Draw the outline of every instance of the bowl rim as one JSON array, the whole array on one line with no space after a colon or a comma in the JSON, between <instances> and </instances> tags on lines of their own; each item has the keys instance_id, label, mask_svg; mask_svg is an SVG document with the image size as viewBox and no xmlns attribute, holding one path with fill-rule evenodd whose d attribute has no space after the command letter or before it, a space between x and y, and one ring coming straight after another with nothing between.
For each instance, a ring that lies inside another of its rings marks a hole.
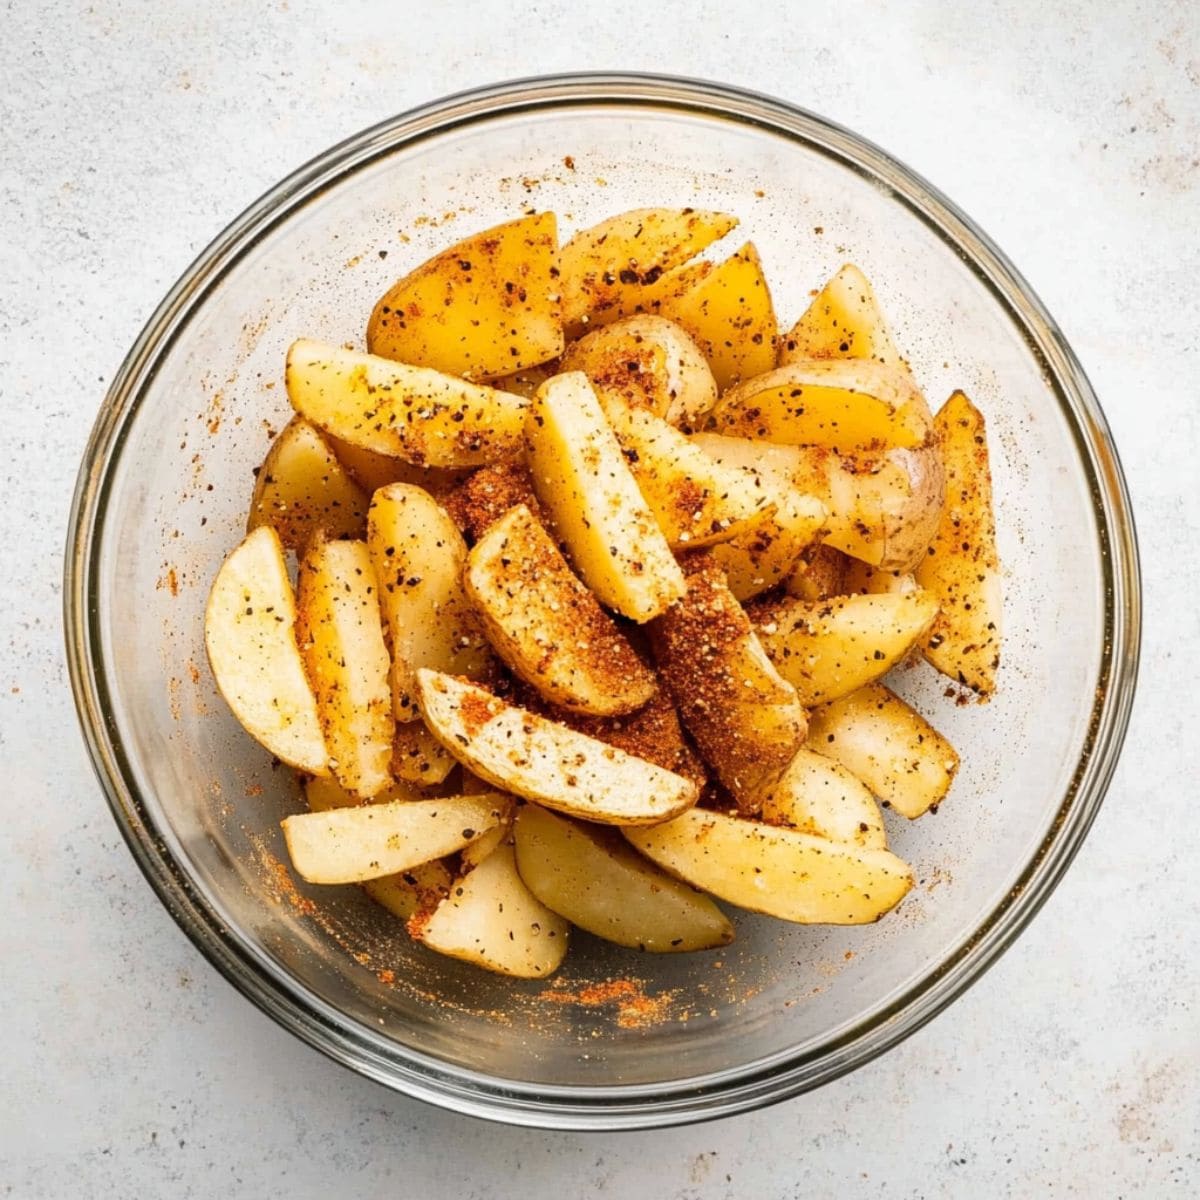
<instances>
[{"instance_id":1,"label":"bowl rim","mask_svg":"<svg viewBox=\"0 0 1200 1200\"><path fill-rule=\"evenodd\" d=\"M1103 800L1126 734L1136 685L1141 631L1140 569L1132 508L1116 449L1095 394L1073 351L1031 288L991 240L931 184L866 139L809 111L768 95L704 80L654 74L581 72L511 80L463 91L399 114L355 134L301 166L251 204L196 257L150 317L112 380L86 447L73 496L65 548L63 606L68 668L75 704L91 762L126 843L162 903L204 956L262 1011L331 1058L395 1090L457 1112L531 1127L608 1130L661 1127L714 1118L761 1107L830 1082L900 1043L953 1002L1000 957L1044 904L1078 851ZM162 356L217 282L258 239L333 184L387 154L458 127L512 114L583 106L667 110L755 127L803 144L883 187L962 256L1022 334L1041 364L1073 433L1092 497L1105 602L1104 637L1091 722L1074 775L1047 834L1025 866L1020 879L971 936L885 1008L810 1053L788 1052L711 1075L648 1085L563 1086L532 1085L454 1066L387 1041L341 1016L223 925L157 832L113 723L99 633L102 606L96 569L110 487L127 429Z\"/></svg>"}]
</instances>

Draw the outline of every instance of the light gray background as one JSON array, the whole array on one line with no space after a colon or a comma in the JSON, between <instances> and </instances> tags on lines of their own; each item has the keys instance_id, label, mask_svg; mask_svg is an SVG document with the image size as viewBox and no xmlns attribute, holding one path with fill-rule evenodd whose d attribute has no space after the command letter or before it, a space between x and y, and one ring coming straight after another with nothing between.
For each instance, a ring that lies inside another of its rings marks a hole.
<instances>
[{"instance_id":1,"label":"light gray background","mask_svg":"<svg viewBox=\"0 0 1200 1200\"><path fill-rule=\"evenodd\" d=\"M419 1195L424 1198L593 1195L683 1197L1191 1196L1200 1193L1200 910L1194 881L1200 746L1193 678L1200 653L1200 477L1200 12L1194 3L839 3L669 2L414 4L158 0L90 5L10 2L0 7L0 476L0 762L5 773L0 861L0 1192L18 1197ZM1073 871L1021 942L964 1000L889 1056L814 1095L724 1123L654 1134L582 1136L517 1131L456 1118L387 1093L318 1057L260 1015L201 960L158 904L122 845L83 754L65 678L59 616L61 546L75 468L106 383L155 302L206 241L278 177L357 128L448 91L519 74L599 67L678 71L760 88L820 111L880 142L951 195L1000 242L1058 318L1095 381L1124 457L1140 522L1148 605L1142 688L1125 755L1110 797Z\"/></svg>"}]
</instances>

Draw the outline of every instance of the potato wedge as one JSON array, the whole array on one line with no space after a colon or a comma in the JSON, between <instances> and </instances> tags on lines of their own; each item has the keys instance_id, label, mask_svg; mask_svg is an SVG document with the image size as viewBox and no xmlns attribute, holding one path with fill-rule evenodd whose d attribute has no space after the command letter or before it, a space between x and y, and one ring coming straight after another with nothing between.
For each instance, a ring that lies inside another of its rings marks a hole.
<instances>
[{"instance_id":1,"label":"potato wedge","mask_svg":"<svg viewBox=\"0 0 1200 1200\"><path fill-rule=\"evenodd\" d=\"M601 405L627 459L639 489L672 549L696 548L731 539L751 527L757 527L772 511L776 503L757 476L740 468L726 466L713 459L669 423L612 395L601 398Z\"/></svg>"},{"instance_id":2,"label":"potato wedge","mask_svg":"<svg viewBox=\"0 0 1200 1200\"><path fill-rule=\"evenodd\" d=\"M205 641L208 658L219 690L240 724L276 758L310 774L327 774L329 756L317 711L316 700L306 675L296 635L296 601L278 533L269 525L253 530L226 559L213 582L205 613Z\"/></svg>"},{"instance_id":3,"label":"potato wedge","mask_svg":"<svg viewBox=\"0 0 1200 1200\"><path fill-rule=\"evenodd\" d=\"M516 808L510 808L505 819L482 836L463 849L460 854L460 869L463 874L477 867L498 848L512 840L512 823Z\"/></svg>"},{"instance_id":4,"label":"potato wedge","mask_svg":"<svg viewBox=\"0 0 1200 1200\"><path fill-rule=\"evenodd\" d=\"M645 622L662 613L684 590L682 574L657 523L640 492L616 438L584 373L576 372L555 377L542 386L530 408L526 429L527 456L538 498L565 545L579 575L602 603L635 621Z\"/></svg>"},{"instance_id":5,"label":"potato wedge","mask_svg":"<svg viewBox=\"0 0 1200 1200\"><path fill-rule=\"evenodd\" d=\"M399 873L458 851L498 823L511 802L509 798L495 793L483 796L463 796L421 800L402 800L296 814L283 819L282 826L292 865L310 883L335 884L358 882Z\"/></svg>"},{"instance_id":6,"label":"potato wedge","mask_svg":"<svg viewBox=\"0 0 1200 1200\"><path fill-rule=\"evenodd\" d=\"M564 724L577 731L694 782L701 791L709 779L703 763L687 739L672 700L661 687L647 704L631 713L615 717L590 717L551 707L536 692L514 698L515 702L541 715Z\"/></svg>"},{"instance_id":7,"label":"potato wedge","mask_svg":"<svg viewBox=\"0 0 1200 1200\"><path fill-rule=\"evenodd\" d=\"M802 746L779 780L763 796L761 819L770 824L783 824L814 836L866 848L886 849L886 838L882 815L876 801L868 789L854 776L839 764Z\"/></svg>"},{"instance_id":8,"label":"potato wedge","mask_svg":"<svg viewBox=\"0 0 1200 1200\"><path fill-rule=\"evenodd\" d=\"M734 228L738 220L726 214L693 209L646 208L618 214L575 234L562 248L559 256L562 320L569 330L618 308L623 314L634 310L644 288L653 288L665 273L685 263Z\"/></svg>"},{"instance_id":9,"label":"potato wedge","mask_svg":"<svg viewBox=\"0 0 1200 1200\"><path fill-rule=\"evenodd\" d=\"M410 922L409 929L415 940L438 952L510 977L542 978L555 972L568 949L569 924L538 901L520 879L512 845L500 844L484 861L454 882L448 897L428 916L422 915Z\"/></svg>"},{"instance_id":10,"label":"potato wedge","mask_svg":"<svg viewBox=\"0 0 1200 1200\"><path fill-rule=\"evenodd\" d=\"M623 290L614 303L607 307L589 314L586 322L570 330L577 338L589 329L597 328L632 316L659 316L664 304L674 301L693 289L713 272L715 265L712 261L698 259L663 273L655 280Z\"/></svg>"},{"instance_id":11,"label":"potato wedge","mask_svg":"<svg viewBox=\"0 0 1200 1200\"><path fill-rule=\"evenodd\" d=\"M391 756L391 771L396 781L427 788L442 784L458 765L457 759L448 753L422 720L396 723Z\"/></svg>"},{"instance_id":12,"label":"potato wedge","mask_svg":"<svg viewBox=\"0 0 1200 1200\"><path fill-rule=\"evenodd\" d=\"M514 828L517 867L525 884L542 903L581 929L616 944L651 952L678 952L707 949L728 944L735 937L732 924L709 897L671 877L642 857L615 831L577 822L528 804L517 813Z\"/></svg>"},{"instance_id":13,"label":"potato wedge","mask_svg":"<svg viewBox=\"0 0 1200 1200\"><path fill-rule=\"evenodd\" d=\"M400 872L363 881L362 887L371 898L400 919L406 921L417 912L432 910L448 892L453 877L442 861L435 859ZM309 808L315 812L326 812L332 809L357 806L360 802L331 778L314 777L306 780L304 790ZM382 803L424 799L419 792L401 785L392 785L372 801ZM492 835L493 829L464 849L464 854Z\"/></svg>"},{"instance_id":14,"label":"potato wedge","mask_svg":"<svg viewBox=\"0 0 1200 1200\"><path fill-rule=\"evenodd\" d=\"M476 233L433 257L393 285L374 307L367 328L367 343L370 353L474 380L485 379L531 367L559 356L564 346L558 299L556 217L543 211Z\"/></svg>"},{"instance_id":15,"label":"potato wedge","mask_svg":"<svg viewBox=\"0 0 1200 1200\"><path fill-rule=\"evenodd\" d=\"M570 345L560 362L562 372L581 370L587 375L602 401L611 395L631 406L647 410L671 424L683 428L695 427L717 402L717 386L708 363L694 340L678 325L654 314L627 317L595 330Z\"/></svg>"},{"instance_id":16,"label":"potato wedge","mask_svg":"<svg viewBox=\"0 0 1200 1200\"><path fill-rule=\"evenodd\" d=\"M923 637L938 613L937 601L926 591L910 593L855 594L812 603L793 598L753 606L748 613L760 642L781 676L794 686L802 704L808 708L840 698L881 677L904 658Z\"/></svg>"},{"instance_id":17,"label":"potato wedge","mask_svg":"<svg viewBox=\"0 0 1200 1200\"><path fill-rule=\"evenodd\" d=\"M986 697L994 690L999 661L1002 621L1000 567L996 546L991 480L984 417L962 392L955 392L935 417L946 474L946 501L937 530L915 570L917 582L936 596L942 608L925 643L924 657L938 670Z\"/></svg>"},{"instance_id":18,"label":"potato wedge","mask_svg":"<svg viewBox=\"0 0 1200 1200\"><path fill-rule=\"evenodd\" d=\"M786 580L786 593L812 603L859 590L846 585L846 578L852 564L857 562L832 547L822 544L813 550Z\"/></svg>"},{"instance_id":19,"label":"potato wedge","mask_svg":"<svg viewBox=\"0 0 1200 1200\"><path fill-rule=\"evenodd\" d=\"M297 638L328 748L330 768L340 785L361 799L369 799L391 784L389 765L394 728L389 681L389 662L380 615L379 590L366 544L359 541L328 541L320 530L309 543L299 565Z\"/></svg>"},{"instance_id":20,"label":"potato wedge","mask_svg":"<svg viewBox=\"0 0 1200 1200\"><path fill-rule=\"evenodd\" d=\"M299 551L318 528L332 537L359 537L364 532L368 497L343 467L318 429L298 415L277 435L257 474L247 527L249 531L267 523L275 528L285 549Z\"/></svg>"},{"instance_id":21,"label":"potato wedge","mask_svg":"<svg viewBox=\"0 0 1200 1200\"><path fill-rule=\"evenodd\" d=\"M573 816L608 824L640 824L664 820L695 803L698 791L694 783L559 724L509 704L467 682L424 669L418 673L422 711L431 730L472 773L502 789Z\"/></svg>"},{"instance_id":22,"label":"potato wedge","mask_svg":"<svg viewBox=\"0 0 1200 1200\"><path fill-rule=\"evenodd\" d=\"M842 765L870 789L882 802L904 817L915 819L943 800L958 768L958 756L949 742L919 714L881 684L873 684L816 710L811 714L808 747Z\"/></svg>"},{"instance_id":23,"label":"potato wedge","mask_svg":"<svg viewBox=\"0 0 1200 1200\"><path fill-rule=\"evenodd\" d=\"M328 433L348 443L421 466L439 468L471 467L516 456L520 451L527 399L425 368L408 365L302 338L289 348L285 377L289 399L297 412Z\"/></svg>"},{"instance_id":24,"label":"potato wedge","mask_svg":"<svg viewBox=\"0 0 1200 1200\"><path fill-rule=\"evenodd\" d=\"M469 473L467 469L447 469L418 466L400 459L350 444L326 432L323 436L336 457L351 477L366 492L368 501L375 491L390 484L401 482L421 487L439 499L460 483Z\"/></svg>"},{"instance_id":25,"label":"potato wedge","mask_svg":"<svg viewBox=\"0 0 1200 1200\"><path fill-rule=\"evenodd\" d=\"M847 263L830 279L789 332L780 339L779 365L786 365L799 360L824 358L865 359L896 366L903 365L868 279L857 266Z\"/></svg>"},{"instance_id":26,"label":"potato wedge","mask_svg":"<svg viewBox=\"0 0 1200 1200\"><path fill-rule=\"evenodd\" d=\"M930 444L915 450L893 449L881 457L866 456L860 461L821 447L777 445L746 438L703 433L691 439L713 458L757 472L768 486L778 491L792 487L821 500L827 512L824 544L883 570L907 571L923 556L940 518L944 492L944 475L936 435Z\"/></svg>"},{"instance_id":27,"label":"potato wedge","mask_svg":"<svg viewBox=\"0 0 1200 1200\"><path fill-rule=\"evenodd\" d=\"M706 356L717 384L722 391L734 384L769 371L774 365L778 332L773 304L757 251L752 243L746 243L737 253L719 265L692 289L680 296L665 298L659 307L658 313L683 327L694 339Z\"/></svg>"},{"instance_id":28,"label":"potato wedge","mask_svg":"<svg viewBox=\"0 0 1200 1200\"><path fill-rule=\"evenodd\" d=\"M398 482L376 492L370 504L367 541L371 560L380 588L380 604L391 652L391 689L393 713L397 721L410 721L420 716L416 701L416 670L426 667L479 680L490 677L494 661L481 624L463 588L462 575L468 557L465 542L447 512L423 489Z\"/></svg>"},{"instance_id":29,"label":"potato wedge","mask_svg":"<svg viewBox=\"0 0 1200 1200\"><path fill-rule=\"evenodd\" d=\"M655 677L599 603L574 574L546 530L525 505L519 505L493 524L467 556L463 585L492 647L509 668L553 703L573 711L605 716L627 713L645 704L656 691ZM445 670L437 663L422 664Z\"/></svg>"},{"instance_id":30,"label":"potato wedge","mask_svg":"<svg viewBox=\"0 0 1200 1200\"><path fill-rule=\"evenodd\" d=\"M725 572L729 589L739 601L745 601L790 579L826 528L826 509L821 501L791 488L779 495L775 510L727 541L710 547L708 551Z\"/></svg>"},{"instance_id":31,"label":"potato wedge","mask_svg":"<svg viewBox=\"0 0 1200 1200\"><path fill-rule=\"evenodd\" d=\"M932 426L926 402L905 370L874 361L810 359L791 363L754 377L723 395L711 415L712 428L720 433L789 445L815 445L845 453L860 451L881 452L896 447L912 449L927 444Z\"/></svg>"},{"instance_id":32,"label":"potato wedge","mask_svg":"<svg viewBox=\"0 0 1200 1200\"><path fill-rule=\"evenodd\" d=\"M844 925L872 923L894 907L912 887L913 879L909 866L887 850L846 845L787 828L777 827L712 811L696 809L655 827L623 831L637 850L680 879L730 903L792 922Z\"/></svg>"},{"instance_id":33,"label":"potato wedge","mask_svg":"<svg viewBox=\"0 0 1200 1200\"><path fill-rule=\"evenodd\" d=\"M479 541L491 526L512 508L523 504L539 521L545 518L533 487L532 475L524 463L511 462L478 469L445 497L444 506L456 525L472 541Z\"/></svg>"},{"instance_id":34,"label":"potato wedge","mask_svg":"<svg viewBox=\"0 0 1200 1200\"><path fill-rule=\"evenodd\" d=\"M489 380L490 386L531 399L536 395L537 391L546 380L561 372L560 364L556 360L543 363Z\"/></svg>"},{"instance_id":35,"label":"potato wedge","mask_svg":"<svg viewBox=\"0 0 1200 1200\"><path fill-rule=\"evenodd\" d=\"M741 807L756 809L760 791L780 775L805 737L805 715L793 687L778 674L755 635L749 619L727 587L722 569L709 555L688 556L686 594L651 626L651 642L662 680L701 753Z\"/></svg>"}]
</instances>

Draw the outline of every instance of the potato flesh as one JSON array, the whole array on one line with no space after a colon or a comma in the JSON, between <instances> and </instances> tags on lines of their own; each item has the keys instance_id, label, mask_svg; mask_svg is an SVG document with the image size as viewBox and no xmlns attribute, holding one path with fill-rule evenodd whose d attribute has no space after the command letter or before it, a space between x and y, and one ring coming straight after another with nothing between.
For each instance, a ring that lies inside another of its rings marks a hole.
<instances>
[{"instance_id":1,"label":"potato flesh","mask_svg":"<svg viewBox=\"0 0 1200 1200\"><path fill-rule=\"evenodd\" d=\"M366 800L391 784L389 765L394 727L388 678L390 666L382 628L378 588L366 544L359 541L327 541L320 532L309 544L299 566L297 636L329 752L329 765L341 786Z\"/></svg>"},{"instance_id":2,"label":"potato flesh","mask_svg":"<svg viewBox=\"0 0 1200 1200\"><path fill-rule=\"evenodd\" d=\"M447 894L453 876L441 860L435 859L397 873L363 881L362 886L367 895L398 918L406 921L419 911L430 910ZM360 802L330 778L311 778L305 781L304 792L309 808L315 812L326 812L332 809L356 806ZM392 785L372 801L380 803L422 799L421 793L401 785ZM484 839L480 837L465 849L464 853ZM494 831L489 830L485 838Z\"/></svg>"},{"instance_id":3,"label":"potato flesh","mask_svg":"<svg viewBox=\"0 0 1200 1200\"><path fill-rule=\"evenodd\" d=\"M568 947L569 924L541 903L520 880L512 845L501 844L483 862L456 881L448 896L428 918L410 922L410 931L416 940L436 951L511 977L542 978L553 973L560 965Z\"/></svg>"},{"instance_id":4,"label":"potato flesh","mask_svg":"<svg viewBox=\"0 0 1200 1200\"><path fill-rule=\"evenodd\" d=\"M608 824L638 824L664 820L694 804L699 790L693 782L599 741L507 703L464 681L423 669L419 674L422 711L431 730L465 767L494 786L569 815Z\"/></svg>"},{"instance_id":5,"label":"potato flesh","mask_svg":"<svg viewBox=\"0 0 1200 1200\"><path fill-rule=\"evenodd\" d=\"M783 824L814 836L866 848L886 848L886 838L882 816L877 802L865 786L841 765L802 746L778 782L764 794L762 806L762 819L769 824Z\"/></svg>"},{"instance_id":6,"label":"potato flesh","mask_svg":"<svg viewBox=\"0 0 1200 1200\"><path fill-rule=\"evenodd\" d=\"M494 523L470 551L463 580L466 593L487 634L487 640L510 669L555 704L577 712L603 716L627 713L645 704L656 691L656 679L590 591L576 577L541 523L521 504ZM422 664L444 670L438 664Z\"/></svg>"},{"instance_id":7,"label":"potato flesh","mask_svg":"<svg viewBox=\"0 0 1200 1200\"><path fill-rule=\"evenodd\" d=\"M814 445L847 453L884 450L892 447L913 448L925 443L931 431L927 406L905 370L873 361L812 359L794 362L759 375L724 394L712 414L713 429L721 433L788 445Z\"/></svg>"},{"instance_id":8,"label":"potato flesh","mask_svg":"<svg viewBox=\"0 0 1200 1200\"><path fill-rule=\"evenodd\" d=\"M391 772L397 781L423 787L440 785L458 765L457 761L429 730L423 720L396 723L391 756Z\"/></svg>"},{"instance_id":9,"label":"potato flesh","mask_svg":"<svg viewBox=\"0 0 1200 1200\"><path fill-rule=\"evenodd\" d=\"M665 610L683 591L682 574L657 523L640 492L616 438L585 375L575 372L555 377L542 386L530 408L526 428L527 457L537 496L567 550L579 575L602 603L634 621L646 622Z\"/></svg>"},{"instance_id":10,"label":"potato flesh","mask_svg":"<svg viewBox=\"0 0 1200 1200\"><path fill-rule=\"evenodd\" d=\"M695 434L691 441L713 459L728 467L751 472L776 502L775 512L768 514L727 542L711 548L710 552L726 572L728 586L738 600L745 601L790 579L802 565L802 558L812 552L815 541L825 534L828 514L824 503L815 496L807 495L796 486L795 448L708 433Z\"/></svg>"},{"instance_id":11,"label":"potato flesh","mask_svg":"<svg viewBox=\"0 0 1200 1200\"><path fill-rule=\"evenodd\" d=\"M419 466L389 455L382 454L348 443L325 432L323 437L342 466L366 493L368 502L375 491L392 483L409 483L423 488L437 499L459 484L468 472L464 469L445 469Z\"/></svg>"},{"instance_id":12,"label":"potato flesh","mask_svg":"<svg viewBox=\"0 0 1200 1200\"><path fill-rule=\"evenodd\" d=\"M484 379L525 369L557 357L564 347L556 275L557 235L555 214L545 211L488 229L454 244L397 282L377 303L367 326L367 343L370 353L474 380Z\"/></svg>"},{"instance_id":13,"label":"potato flesh","mask_svg":"<svg viewBox=\"0 0 1200 1200\"><path fill-rule=\"evenodd\" d=\"M772 299L757 251L752 243L748 243L687 292L663 300L658 313L678 324L690 335L705 354L719 389L723 390L740 381L749 379L771 369L774 365L778 330Z\"/></svg>"},{"instance_id":14,"label":"potato flesh","mask_svg":"<svg viewBox=\"0 0 1200 1200\"><path fill-rule=\"evenodd\" d=\"M769 487L784 489L790 486L821 501L827 510L825 545L882 569L907 571L922 555L939 522L944 488L940 454L933 444L914 450L894 449L879 457L866 456L861 463L823 447L770 444L750 438L703 433L692 438L713 458L759 472Z\"/></svg>"},{"instance_id":15,"label":"potato flesh","mask_svg":"<svg viewBox=\"0 0 1200 1200\"><path fill-rule=\"evenodd\" d=\"M919 714L881 684L873 684L818 709L811 713L808 744L813 750L841 764L898 814L914 820L945 798L958 767L958 757L951 744Z\"/></svg>"},{"instance_id":16,"label":"potato flesh","mask_svg":"<svg viewBox=\"0 0 1200 1200\"><path fill-rule=\"evenodd\" d=\"M902 360L894 344L870 283L857 266L847 263L831 278L789 332L780 339L779 364L785 365L798 360L822 358L867 359L893 365L902 365Z\"/></svg>"},{"instance_id":17,"label":"potato flesh","mask_svg":"<svg viewBox=\"0 0 1200 1200\"><path fill-rule=\"evenodd\" d=\"M786 590L788 594L810 602L824 600L858 590L846 585L846 578L852 564L857 562L832 547L822 544L816 548L786 580Z\"/></svg>"},{"instance_id":18,"label":"potato flesh","mask_svg":"<svg viewBox=\"0 0 1200 1200\"><path fill-rule=\"evenodd\" d=\"M994 690L1002 632L1002 601L985 422L982 415L962 392L955 392L935 417L946 475L946 501L939 524L926 553L915 568L917 582L937 597L942 608L930 631L923 652L926 659L938 670L986 697Z\"/></svg>"},{"instance_id":19,"label":"potato flesh","mask_svg":"<svg viewBox=\"0 0 1200 1200\"><path fill-rule=\"evenodd\" d=\"M777 673L754 633L750 621L726 585L723 571L709 555L700 553L688 561L686 594L651 627L651 642L661 677L700 753L742 807L756 808L758 792L782 772L804 738L806 718L794 688Z\"/></svg>"},{"instance_id":20,"label":"potato flesh","mask_svg":"<svg viewBox=\"0 0 1200 1200\"><path fill-rule=\"evenodd\" d=\"M399 873L458 851L499 823L510 802L507 797L495 793L483 796L463 796L421 800L403 800L295 814L284 819L282 825L291 861L299 874L309 882L323 884L352 883Z\"/></svg>"},{"instance_id":21,"label":"potato flesh","mask_svg":"<svg viewBox=\"0 0 1200 1200\"><path fill-rule=\"evenodd\" d=\"M648 208L620 213L574 235L559 251L562 319L569 330L618 309L622 314L636 310L644 290L656 288L663 274L683 265L713 242L726 235L737 223L737 219L722 213L692 209Z\"/></svg>"},{"instance_id":22,"label":"potato flesh","mask_svg":"<svg viewBox=\"0 0 1200 1200\"><path fill-rule=\"evenodd\" d=\"M669 423L650 412L632 406L615 395L601 396L602 409L628 460L637 486L672 550L695 548L730 540L751 527L756 527L771 514L775 501L753 473L715 461Z\"/></svg>"},{"instance_id":23,"label":"potato flesh","mask_svg":"<svg viewBox=\"0 0 1200 1200\"><path fill-rule=\"evenodd\" d=\"M675 876L727 902L793 922L847 925L874 922L897 904L912 887L912 870L888 850L846 845L787 828L778 827L697 808L673 820L650 828L623 831L635 848Z\"/></svg>"},{"instance_id":24,"label":"potato flesh","mask_svg":"<svg viewBox=\"0 0 1200 1200\"><path fill-rule=\"evenodd\" d=\"M677 427L692 428L716 405L717 386L704 355L691 337L677 324L653 314L627 317L595 330L570 345L561 361L561 371L583 370L602 400L612 396L635 408L643 408Z\"/></svg>"},{"instance_id":25,"label":"potato flesh","mask_svg":"<svg viewBox=\"0 0 1200 1200\"><path fill-rule=\"evenodd\" d=\"M658 953L708 949L727 944L734 939L733 926L710 898L671 877L642 857L615 831L597 828L551 813L535 805L525 805L515 819L515 849L518 869L524 882L543 904L585 931L623 946Z\"/></svg>"},{"instance_id":26,"label":"potato flesh","mask_svg":"<svg viewBox=\"0 0 1200 1200\"><path fill-rule=\"evenodd\" d=\"M462 576L468 555L465 542L447 512L424 489L400 482L375 492L369 511L367 542L379 589L381 609L391 651L391 689L393 713L397 721L410 721L420 717L416 697L416 671L423 666L479 680L490 676L494 660L481 625L464 590Z\"/></svg>"},{"instance_id":27,"label":"potato flesh","mask_svg":"<svg viewBox=\"0 0 1200 1200\"><path fill-rule=\"evenodd\" d=\"M289 348L285 378L289 399L299 413L334 437L376 453L393 456L419 466L437 468L465 468L516 456L520 451L527 399L422 367L413 366L301 338Z\"/></svg>"},{"instance_id":28,"label":"potato flesh","mask_svg":"<svg viewBox=\"0 0 1200 1200\"><path fill-rule=\"evenodd\" d=\"M921 639L937 615L937 603L927 592L849 595L811 603L792 598L753 609L749 613L760 641L780 674L794 686L804 707L811 707L842 697L881 677L904 658Z\"/></svg>"},{"instance_id":29,"label":"potato flesh","mask_svg":"<svg viewBox=\"0 0 1200 1200\"><path fill-rule=\"evenodd\" d=\"M296 601L278 533L268 525L252 531L224 561L213 583L205 612L205 646L218 688L241 725L272 754L295 768L314 774L327 773L329 756L313 692L306 675L296 635Z\"/></svg>"},{"instance_id":30,"label":"potato flesh","mask_svg":"<svg viewBox=\"0 0 1200 1200\"><path fill-rule=\"evenodd\" d=\"M266 523L275 528L285 549L299 551L319 528L333 538L362 536L365 525L368 497L347 472L316 427L297 416L276 437L258 473L250 507L248 532Z\"/></svg>"}]
</instances>

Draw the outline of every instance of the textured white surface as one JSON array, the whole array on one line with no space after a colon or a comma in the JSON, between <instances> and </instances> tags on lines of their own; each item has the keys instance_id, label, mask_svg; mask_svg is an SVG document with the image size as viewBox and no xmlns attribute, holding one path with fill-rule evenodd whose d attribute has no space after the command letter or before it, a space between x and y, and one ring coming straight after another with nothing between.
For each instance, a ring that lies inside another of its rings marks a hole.
<instances>
[{"instance_id":1,"label":"textured white surface","mask_svg":"<svg viewBox=\"0 0 1200 1200\"><path fill-rule=\"evenodd\" d=\"M17 1197L418 1195L452 1197L650 1194L667 1198L834 1196L1200 1195L1200 906L1193 880L1200 752L1191 675L1200 652L1198 491L1200 350L1200 12L1193 3L809 3L793 18L767 2L451 3L241 4L228 0L79 4L41 1L0 11L5 66L0 86L0 404L6 417L0 519L0 755L7 777L0 856L0 1192ZM675 71L761 88L822 112L880 142L955 198L1009 253L1057 317L1089 370L1115 431L1140 519L1148 611L1141 690L1125 755L1105 808L1070 875L1017 947L951 1011L882 1060L814 1095L720 1124L644 1135L578 1136L516 1131L459 1119L395 1096L325 1061L265 1019L200 960L141 879L102 801L77 734L60 648L59 579L66 511L79 456L107 381L160 295L223 224L286 171L357 128L446 92L516 74L600 67Z\"/></svg>"}]
</instances>

